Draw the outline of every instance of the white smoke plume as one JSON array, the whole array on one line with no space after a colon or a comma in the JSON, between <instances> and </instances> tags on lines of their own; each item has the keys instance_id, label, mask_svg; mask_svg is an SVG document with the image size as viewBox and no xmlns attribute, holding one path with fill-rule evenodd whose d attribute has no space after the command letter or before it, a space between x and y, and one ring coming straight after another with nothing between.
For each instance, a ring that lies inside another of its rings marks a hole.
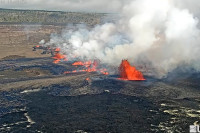
<instances>
[{"instance_id":1,"label":"white smoke plume","mask_svg":"<svg viewBox=\"0 0 200 133\"><path fill-rule=\"evenodd\" d=\"M87 27L81 26L76 30L67 30L60 35L62 36L52 35L51 41L46 44L57 44L70 57L78 56L85 59L98 59L102 62L111 65L118 66L122 59L127 59L136 66L145 63L151 64L152 68L155 68L158 74L166 74L171 71L182 65L184 65L199 71L200 69L200 38L199 19L199 13L197 9L199 8L198 0L190 0L190 4L188 4L188 0L134 0L128 4L124 5L120 15L121 19L115 23L106 23L102 25L99 25L89 30Z\"/></svg>"}]
</instances>

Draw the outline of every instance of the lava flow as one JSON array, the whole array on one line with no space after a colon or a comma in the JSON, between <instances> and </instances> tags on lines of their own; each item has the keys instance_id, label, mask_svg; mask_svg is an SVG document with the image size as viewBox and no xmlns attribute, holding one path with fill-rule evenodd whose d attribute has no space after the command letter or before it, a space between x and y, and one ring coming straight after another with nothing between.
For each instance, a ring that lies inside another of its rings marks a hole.
<instances>
[{"instance_id":1,"label":"lava flow","mask_svg":"<svg viewBox=\"0 0 200 133\"><path fill-rule=\"evenodd\" d=\"M56 59L52 62L56 64L59 63L63 58L66 62L66 56L59 53L57 53L54 55L55 56L51 58Z\"/></svg>"},{"instance_id":2,"label":"lava flow","mask_svg":"<svg viewBox=\"0 0 200 133\"><path fill-rule=\"evenodd\" d=\"M85 68L85 69L70 71L66 71L65 74L73 73L84 72L99 72L105 75L106 75L110 74L106 71L108 70L104 68L105 69L97 69L98 65L99 65L98 61L94 60L92 63L92 61L80 62L82 61L75 62L71 65L78 67L76 66L84 66Z\"/></svg>"},{"instance_id":3,"label":"lava flow","mask_svg":"<svg viewBox=\"0 0 200 133\"><path fill-rule=\"evenodd\" d=\"M140 71L136 70L136 68L130 65L131 64L127 61L129 60L122 60L122 62L119 68L120 75L120 79L125 80L145 80L142 73Z\"/></svg>"},{"instance_id":4,"label":"lava flow","mask_svg":"<svg viewBox=\"0 0 200 133\"><path fill-rule=\"evenodd\" d=\"M56 59L52 62L56 64L58 63L62 60L67 61L66 55L60 54L60 49L58 48L56 48L55 51L56 52L54 56L54 57L51 58Z\"/></svg>"},{"instance_id":5,"label":"lava flow","mask_svg":"<svg viewBox=\"0 0 200 133\"><path fill-rule=\"evenodd\" d=\"M78 61L79 62L75 62L71 65L76 66L84 66L84 62Z\"/></svg>"}]
</instances>

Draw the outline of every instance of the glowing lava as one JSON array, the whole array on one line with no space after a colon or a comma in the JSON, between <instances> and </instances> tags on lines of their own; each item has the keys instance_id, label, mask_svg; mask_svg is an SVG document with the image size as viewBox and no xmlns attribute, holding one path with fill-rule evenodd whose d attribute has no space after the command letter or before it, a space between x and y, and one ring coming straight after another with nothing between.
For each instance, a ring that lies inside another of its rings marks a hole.
<instances>
[{"instance_id":1,"label":"glowing lava","mask_svg":"<svg viewBox=\"0 0 200 133\"><path fill-rule=\"evenodd\" d=\"M130 65L131 64L127 61L129 60L122 60L122 62L119 68L120 75L120 79L125 80L145 80L142 73L140 71L136 70L136 68Z\"/></svg>"},{"instance_id":2,"label":"glowing lava","mask_svg":"<svg viewBox=\"0 0 200 133\"><path fill-rule=\"evenodd\" d=\"M51 58L56 59L52 62L56 64L58 63L62 60L67 61L67 60L66 56L59 53L57 53L54 55L55 56Z\"/></svg>"},{"instance_id":3,"label":"glowing lava","mask_svg":"<svg viewBox=\"0 0 200 133\"><path fill-rule=\"evenodd\" d=\"M105 69L97 69L98 65L99 65L98 61L94 60L92 63L92 61L80 62L82 61L75 62L71 65L78 67L76 66L84 66L85 68L86 69L71 71L66 71L65 74L73 73L82 72L99 72L105 75L109 75L109 72L108 74L107 69L103 68Z\"/></svg>"},{"instance_id":4,"label":"glowing lava","mask_svg":"<svg viewBox=\"0 0 200 133\"><path fill-rule=\"evenodd\" d=\"M75 62L71 65L77 66L81 66L90 67L92 65L98 66L96 65L98 64L97 61L91 62L93 61L85 61L87 62L77 61L79 62Z\"/></svg>"},{"instance_id":5,"label":"glowing lava","mask_svg":"<svg viewBox=\"0 0 200 133\"><path fill-rule=\"evenodd\" d=\"M76 66L84 66L84 63L80 61L76 62L75 62L71 65Z\"/></svg>"},{"instance_id":6,"label":"glowing lava","mask_svg":"<svg viewBox=\"0 0 200 133\"><path fill-rule=\"evenodd\" d=\"M90 79L91 78L86 78L86 81L89 81Z\"/></svg>"},{"instance_id":7,"label":"glowing lava","mask_svg":"<svg viewBox=\"0 0 200 133\"><path fill-rule=\"evenodd\" d=\"M54 51L56 52L60 52L60 48L56 48Z\"/></svg>"}]
</instances>

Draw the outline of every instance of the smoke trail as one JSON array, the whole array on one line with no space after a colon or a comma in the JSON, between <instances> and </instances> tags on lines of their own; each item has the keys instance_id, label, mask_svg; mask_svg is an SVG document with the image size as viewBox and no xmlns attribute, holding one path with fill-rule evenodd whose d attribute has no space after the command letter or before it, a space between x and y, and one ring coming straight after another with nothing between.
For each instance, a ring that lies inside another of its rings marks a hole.
<instances>
[{"instance_id":1,"label":"smoke trail","mask_svg":"<svg viewBox=\"0 0 200 133\"><path fill-rule=\"evenodd\" d=\"M168 0L135 0L124 6L121 12L121 19L115 23L106 23L102 25L99 25L90 30L86 27L81 26L76 30L70 30L63 32L61 36L53 36L48 44L56 43L60 47L71 57L77 56L85 59L100 59L101 61L110 65L118 66L122 59L128 59L136 65L138 64L145 63L151 64L152 67L155 68L158 74L166 74L169 72L182 65L192 68L198 71L200 70L200 51L200 31L198 27L199 23L198 16L197 8L195 4L196 0L192 0L193 4L187 5L187 0L184 0L181 5L179 0L174 1Z\"/></svg>"}]
</instances>

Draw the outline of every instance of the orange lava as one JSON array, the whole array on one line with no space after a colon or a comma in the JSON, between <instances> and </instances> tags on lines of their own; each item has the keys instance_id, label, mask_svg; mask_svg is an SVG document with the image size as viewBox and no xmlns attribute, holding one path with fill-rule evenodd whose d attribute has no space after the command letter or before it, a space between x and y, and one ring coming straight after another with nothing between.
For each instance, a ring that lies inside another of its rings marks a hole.
<instances>
[{"instance_id":1,"label":"orange lava","mask_svg":"<svg viewBox=\"0 0 200 133\"><path fill-rule=\"evenodd\" d=\"M63 72L66 74L72 73L83 72L99 72L105 75L109 75L109 72L108 74L107 69L97 69L98 65L98 61L94 60L92 63L92 61L80 62L82 61L75 62L71 65L76 66L85 66L85 69L79 70L69 71Z\"/></svg>"},{"instance_id":2,"label":"orange lava","mask_svg":"<svg viewBox=\"0 0 200 133\"><path fill-rule=\"evenodd\" d=\"M77 61L79 62L75 62L71 65L77 66L81 66L90 67L92 65L92 61L85 61L87 62Z\"/></svg>"},{"instance_id":3,"label":"orange lava","mask_svg":"<svg viewBox=\"0 0 200 133\"><path fill-rule=\"evenodd\" d=\"M65 56L59 53L56 53L53 58L56 59L64 59L65 57Z\"/></svg>"},{"instance_id":4,"label":"orange lava","mask_svg":"<svg viewBox=\"0 0 200 133\"><path fill-rule=\"evenodd\" d=\"M60 61L61 60L54 60L53 63L58 64Z\"/></svg>"},{"instance_id":5,"label":"orange lava","mask_svg":"<svg viewBox=\"0 0 200 133\"><path fill-rule=\"evenodd\" d=\"M91 78L86 78L87 81L91 80L89 79Z\"/></svg>"},{"instance_id":6,"label":"orange lava","mask_svg":"<svg viewBox=\"0 0 200 133\"><path fill-rule=\"evenodd\" d=\"M79 61L80 62L75 62L71 65L76 66L83 66L85 64L83 62Z\"/></svg>"},{"instance_id":7,"label":"orange lava","mask_svg":"<svg viewBox=\"0 0 200 133\"><path fill-rule=\"evenodd\" d=\"M62 60L67 61L67 60L66 56L59 53L57 53L54 55L55 56L51 58L56 59L52 62L56 64L58 63Z\"/></svg>"},{"instance_id":8,"label":"orange lava","mask_svg":"<svg viewBox=\"0 0 200 133\"><path fill-rule=\"evenodd\" d=\"M142 73L140 71L136 70L136 68L130 65L130 62L129 64L128 60L122 60L121 64L119 68L120 75L120 79L125 80L145 80Z\"/></svg>"},{"instance_id":9,"label":"orange lava","mask_svg":"<svg viewBox=\"0 0 200 133\"><path fill-rule=\"evenodd\" d=\"M53 51L58 52L60 51L60 48L57 48Z\"/></svg>"},{"instance_id":10,"label":"orange lava","mask_svg":"<svg viewBox=\"0 0 200 133\"><path fill-rule=\"evenodd\" d=\"M104 75L109 75L109 73L107 72L100 72Z\"/></svg>"}]
</instances>

